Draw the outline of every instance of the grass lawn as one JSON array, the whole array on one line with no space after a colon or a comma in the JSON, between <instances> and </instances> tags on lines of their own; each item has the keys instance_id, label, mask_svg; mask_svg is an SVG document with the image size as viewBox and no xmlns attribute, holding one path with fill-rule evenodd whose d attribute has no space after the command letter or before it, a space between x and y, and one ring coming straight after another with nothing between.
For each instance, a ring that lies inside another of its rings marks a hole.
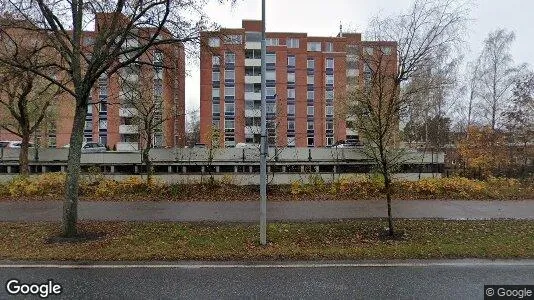
<instances>
[{"instance_id":1,"label":"grass lawn","mask_svg":"<svg viewBox=\"0 0 534 300\"><path fill-rule=\"evenodd\" d=\"M371 220L345 221L327 223L270 223L268 229L269 246L264 247L258 246L258 228L257 224L211 223L131 222L81 222L79 228L81 233L93 238L88 240L73 242L58 241L59 223L0 223L0 260L73 260L77 261L118 260L265 260L282 259L286 260L355 259L463 258L534 258L534 221L508 220L474 221L414 220L396 220L397 231L403 233L401 237L390 239L383 235L385 220Z\"/></svg>"}]
</instances>

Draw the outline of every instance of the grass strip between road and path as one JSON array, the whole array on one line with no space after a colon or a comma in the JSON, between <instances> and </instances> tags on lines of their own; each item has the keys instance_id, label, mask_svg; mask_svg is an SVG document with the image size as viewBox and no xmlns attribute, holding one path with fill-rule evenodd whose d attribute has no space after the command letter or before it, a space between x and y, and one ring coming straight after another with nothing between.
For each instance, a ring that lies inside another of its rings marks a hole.
<instances>
[{"instance_id":1,"label":"grass strip between road and path","mask_svg":"<svg viewBox=\"0 0 534 300\"><path fill-rule=\"evenodd\" d=\"M258 226L254 224L226 223L119 222L82 222L79 227L82 236L89 237L74 242L58 239L60 223L0 223L0 260L67 260L72 261L169 260L303 260L338 259L415 259L458 258L534 258L534 221L520 220L457 221L443 220L396 220L397 230L401 235L393 239L384 236L385 219L364 220L317 223L270 223L268 227L269 244L264 247L258 245Z\"/></svg>"}]
</instances>

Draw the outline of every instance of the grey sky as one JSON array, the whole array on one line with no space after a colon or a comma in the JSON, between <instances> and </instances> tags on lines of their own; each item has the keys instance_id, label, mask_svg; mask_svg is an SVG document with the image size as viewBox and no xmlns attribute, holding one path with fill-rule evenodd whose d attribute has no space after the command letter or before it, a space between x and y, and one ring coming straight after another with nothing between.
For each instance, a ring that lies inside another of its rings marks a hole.
<instances>
[{"instance_id":1,"label":"grey sky","mask_svg":"<svg viewBox=\"0 0 534 300\"><path fill-rule=\"evenodd\" d=\"M410 6L412 0L331 0L327 1L315 0L266 0L267 6L266 25L268 31L303 32L316 36L335 36L339 30L340 20L344 27L354 29L361 32L365 32L366 26L371 17L378 14L395 14ZM528 0L479 0L474 3L471 14L472 22L469 29L469 34L466 38L468 50L467 56L472 57L481 50L483 40L489 32L501 27L513 30L516 34L516 40L513 46L512 53L516 63L528 63L530 67L534 65L534 25L532 25L534 8L534 1ZM212 21L217 22L221 27L236 28L241 27L241 19L261 19L261 0L237 0L237 5L233 7L218 4L214 2L205 8ZM199 94L200 88L198 64L192 63L187 66L190 75L186 79L186 107L187 111L199 108Z\"/></svg>"}]
</instances>

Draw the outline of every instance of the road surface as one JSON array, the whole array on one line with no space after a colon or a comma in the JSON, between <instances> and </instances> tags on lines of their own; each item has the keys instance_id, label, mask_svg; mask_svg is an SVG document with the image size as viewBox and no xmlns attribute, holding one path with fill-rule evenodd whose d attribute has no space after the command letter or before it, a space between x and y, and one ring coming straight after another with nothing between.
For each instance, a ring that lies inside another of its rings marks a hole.
<instances>
[{"instance_id":1,"label":"road surface","mask_svg":"<svg viewBox=\"0 0 534 300\"><path fill-rule=\"evenodd\" d=\"M141 221L173 221L190 222L201 221L236 222L256 222L259 218L259 201L199 202L92 202L81 201L79 205L79 216L80 220ZM490 201L406 200L402 201L393 201L393 215L397 218L432 218L455 219L492 219L496 218L519 219L534 219L534 200L518 201ZM269 220L297 221L318 220L328 220L362 218L386 217L387 212L385 201L363 200L365 201L292 201L268 202L267 216ZM62 201L21 202L0 202L0 221L61 221Z\"/></svg>"},{"instance_id":2,"label":"road surface","mask_svg":"<svg viewBox=\"0 0 534 300\"><path fill-rule=\"evenodd\" d=\"M30 268L3 264L0 268L0 281L4 287L0 289L0 299L7 299L6 282L11 279L17 279L21 283L43 283L50 279L61 286L62 293L49 299L232 299L240 298L297 299L483 299L484 284L534 284L534 261L469 261L416 261L379 263L343 262L323 263L319 262L297 263L260 263L249 265L227 263L203 265L199 263L172 265L157 264L145 265L115 265L109 264L98 266L43 266Z\"/></svg>"}]
</instances>

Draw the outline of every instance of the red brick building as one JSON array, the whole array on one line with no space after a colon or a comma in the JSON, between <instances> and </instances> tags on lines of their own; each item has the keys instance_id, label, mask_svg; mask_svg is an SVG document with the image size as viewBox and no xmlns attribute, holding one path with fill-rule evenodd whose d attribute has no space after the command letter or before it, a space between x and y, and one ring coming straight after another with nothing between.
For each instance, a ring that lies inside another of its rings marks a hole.
<instances>
[{"instance_id":1,"label":"red brick building","mask_svg":"<svg viewBox=\"0 0 534 300\"><path fill-rule=\"evenodd\" d=\"M179 44L155 46L139 58L139 62L121 70L116 74L109 76L103 75L94 86L86 118L84 134L84 140L98 142L118 150L136 150L143 146L144 142L140 137L139 120L139 113L128 101L124 88L123 80L138 82L148 78L148 82L144 82L140 87L150 91L152 98L162 103L156 112L162 120L161 124L154 134L153 139L155 147L183 147L185 143L185 54L183 45ZM44 125L38 136L42 146L55 147L61 147L69 143L72 129L75 102L70 95L64 94L57 99L56 117ZM100 27L105 26L106 14L101 14L96 17L94 31L87 31L83 33L83 46L90 56L92 52L92 48ZM0 128L0 140L19 140L21 139ZM138 30L140 38L144 34L149 35L154 29L144 28ZM126 41L125 47L139 43L135 38L131 38ZM155 66L148 66L142 62L153 64ZM170 34L164 30L161 35Z\"/></svg>"},{"instance_id":2,"label":"red brick building","mask_svg":"<svg viewBox=\"0 0 534 300\"><path fill-rule=\"evenodd\" d=\"M340 112L342 105L335 101L342 101L349 81L361 82L364 67L360 57L376 48L396 59L396 42L367 42L361 40L361 34L345 34L341 32L335 37L311 37L304 33L267 32L266 37L267 48L266 65L266 94L269 141L281 147L322 147L329 146L340 140L358 141L358 133L347 128L346 116ZM251 20L243 20L241 29L222 29L216 32L201 32L200 87L200 96L201 142L209 145L216 141L222 146L231 147L238 143L259 143L260 137L261 71L261 21Z\"/></svg>"}]
</instances>

